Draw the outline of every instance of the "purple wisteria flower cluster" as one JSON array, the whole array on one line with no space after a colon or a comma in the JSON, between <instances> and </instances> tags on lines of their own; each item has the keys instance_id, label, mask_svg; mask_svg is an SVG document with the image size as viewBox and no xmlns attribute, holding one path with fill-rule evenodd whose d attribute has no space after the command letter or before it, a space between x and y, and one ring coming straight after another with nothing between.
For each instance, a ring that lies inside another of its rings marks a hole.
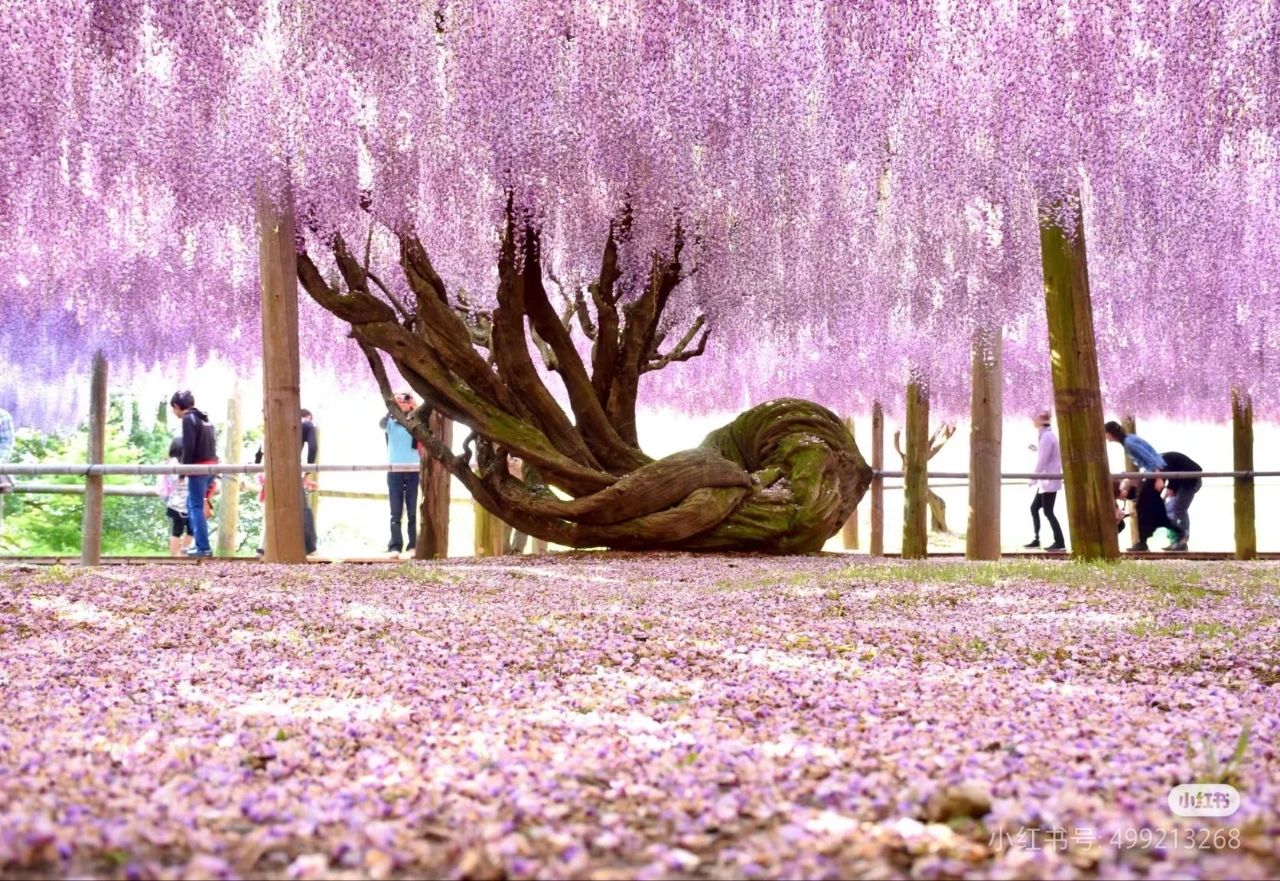
<instances>
[{"instance_id":1,"label":"purple wisteria flower cluster","mask_svg":"<svg viewBox=\"0 0 1280 881\"><path fill-rule=\"evenodd\" d=\"M1280 247L1280 8L1254 0L1185 3L1088 0L905 2L602 0L183 0L53 0L0 7L0 367L0 396L42 419L42 399L74 400L49 391L104 347L120 375L197 350L252 365L260 352L254 207L258 187L296 192L300 229L366 243L370 210L380 225L370 250L383 278L396 281L393 231L414 227L448 287L488 305L506 194L542 228L547 268L571 290L594 279L607 230L629 206L628 271L643 271L651 254L668 246L677 217L688 235L687 265L698 268L670 312L677 326L704 314L713 335L707 356L652 379L649 400L702 411L785 395L813 398L839 412L865 411L873 398L895 407L908 374L928 380L938 412L957 413L967 406L971 336L980 330L1005 332L1006 407L1032 412L1050 399L1037 215L1078 194L1083 205L1104 388L1118 413L1225 414L1232 387L1253 395L1260 415L1276 413ZM303 344L308 363L363 378L364 365L335 320L304 302Z\"/></svg>"},{"instance_id":2,"label":"purple wisteria flower cluster","mask_svg":"<svg viewBox=\"0 0 1280 881\"><path fill-rule=\"evenodd\" d=\"M390 566L262 567L228 564L83 570L8 565L0 577L0 876L136 878L567 877L1268 878L1280 871L1280 596L1275 565L853 564L839 557L779 558L581 553L560 557ZM1230 818L1178 819L1166 801L1175 784L1227 782L1240 792L1240 807Z\"/></svg>"}]
</instances>

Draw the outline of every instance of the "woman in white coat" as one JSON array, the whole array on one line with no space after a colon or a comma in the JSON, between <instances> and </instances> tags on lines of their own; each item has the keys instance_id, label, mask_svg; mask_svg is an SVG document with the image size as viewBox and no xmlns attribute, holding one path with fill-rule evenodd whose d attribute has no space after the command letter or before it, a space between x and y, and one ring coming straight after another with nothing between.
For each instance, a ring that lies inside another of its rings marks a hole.
<instances>
[{"instance_id":1,"label":"woman in white coat","mask_svg":"<svg viewBox=\"0 0 1280 881\"><path fill-rule=\"evenodd\" d=\"M1040 548L1040 514L1042 510L1052 531L1053 543L1043 549L1050 552L1066 551L1061 527L1054 513L1057 494L1062 488L1062 479L1031 479L1030 484L1038 488L1030 509L1034 530L1034 539L1024 547L1031 548ZM1039 432L1038 441L1032 448L1038 452L1034 474L1061 473L1062 467L1058 440L1051 427L1051 413L1043 411L1032 419Z\"/></svg>"}]
</instances>

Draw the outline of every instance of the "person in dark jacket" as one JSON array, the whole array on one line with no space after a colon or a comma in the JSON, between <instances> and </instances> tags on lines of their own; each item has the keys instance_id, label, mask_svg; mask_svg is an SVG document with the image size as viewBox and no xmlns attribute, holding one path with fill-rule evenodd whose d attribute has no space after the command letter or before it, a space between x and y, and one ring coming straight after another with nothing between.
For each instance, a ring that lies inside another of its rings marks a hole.
<instances>
[{"instance_id":1,"label":"person in dark jacket","mask_svg":"<svg viewBox=\"0 0 1280 881\"><path fill-rule=\"evenodd\" d=\"M316 554L318 543L314 514L307 494L317 489L316 483L310 474L303 473L302 507L304 550L307 555ZM318 453L318 432L313 420L313 413L304 407L300 412L300 434L301 448L305 463L311 465L316 464ZM264 449L261 444L254 455L254 464L261 464L264 457ZM263 488L259 498L265 503L266 498L264 476L259 474L259 481ZM259 546L256 551L260 555L264 554L264 546ZM264 523L263 542L265 547L265 521Z\"/></svg>"},{"instance_id":2,"label":"person in dark jacket","mask_svg":"<svg viewBox=\"0 0 1280 881\"><path fill-rule=\"evenodd\" d=\"M1201 478L1171 478L1165 481L1164 492L1166 511L1169 528L1178 533L1173 541L1166 549L1170 551L1187 551L1190 527L1189 507L1202 485ZM1161 454L1166 463L1165 470L1173 472L1202 472L1203 468L1187 455L1174 451Z\"/></svg>"},{"instance_id":3,"label":"person in dark jacket","mask_svg":"<svg viewBox=\"0 0 1280 881\"><path fill-rule=\"evenodd\" d=\"M1149 547L1147 541L1159 529L1169 527L1166 507L1151 480L1144 480L1139 484L1127 479L1116 483L1116 499L1135 502L1137 525L1137 535L1133 536L1134 544L1127 550L1131 552L1148 551ZM1122 531L1125 524L1122 508L1118 520L1118 530Z\"/></svg>"},{"instance_id":4,"label":"person in dark jacket","mask_svg":"<svg viewBox=\"0 0 1280 881\"><path fill-rule=\"evenodd\" d=\"M170 402L171 409L181 421L182 431L181 464L215 464L219 461L216 452L216 433L206 414L196 408L193 394L189 390L174 392ZM194 546L187 551L188 556L207 557L212 556L205 507L205 501L213 476L192 474L187 479L188 494L187 499L188 519L194 539Z\"/></svg>"}]
</instances>

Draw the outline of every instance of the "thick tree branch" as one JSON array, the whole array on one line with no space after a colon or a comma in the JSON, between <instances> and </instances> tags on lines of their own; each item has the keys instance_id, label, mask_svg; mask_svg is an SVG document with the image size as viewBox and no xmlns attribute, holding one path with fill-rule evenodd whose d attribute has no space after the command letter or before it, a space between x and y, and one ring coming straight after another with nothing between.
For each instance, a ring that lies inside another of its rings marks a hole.
<instances>
[{"instance_id":1,"label":"thick tree branch","mask_svg":"<svg viewBox=\"0 0 1280 881\"><path fill-rule=\"evenodd\" d=\"M471 333L465 322L448 304L443 285L431 264L422 245L414 236L401 236L401 265L417 300L420 332L447 368L478 393L508 412L517 415L523 413L523 405L498 378L488 363L473 347Z\"/></svg>"},{"instance_id":2,"label":"thick tree branch","mask_svg":"<svg viewBox=\"0 0 1280 881\"><path fill-rule=\"evenodd\" d=\"M542 280L538 232L526 227L523 275L525 309L535 330L550 346L558 361L558 371L564 382L580 433L600 463L609 470L624 473L650 461L633 442L624 441L600 404L584 365L569 335L549 301Z\"/></svg>"},{"instance_id":3,"label":"thick tree branch","mask_svg":"<svg viewBox=\"0 0 1280 881\"><path fill-rule=\"evenodd\" d=\"M580 464L593 469L601 469L599 461L544 385L530 358L524 331L525 299L530 268L527 264L523 272L516 266L514 231L509 227L503 241L499 262L498 306L492 314L492 352L499 377L523 402L527 411L559 451Z\"/></svg>"},{"instance_id":4,"label":"thick tree branch","mask_svg":"<svg viewBox=\"0 0 1280 881\"><path fill-rule=\"evenodd\" d=\"M652 354L643 367L641 373L659 370L673 362L690 360L704 354L710 329L702 330L705 322L705 316L699 316L672 350L665 355L660 355L658 349L665 334L661 335L656 339ZM696 345L691 348L689 347L699 330L703 331Z\"/></svg>"},{"instance_id":5,"label":"thick tree branch","mask_svg":"<svg viewBox=\"0 0 1280 881\"><path fill-rule=\"evenodd\" d=\"M615 360L616 366L607 406L608 417L628 443L636 443L635 407L638 394L640 376L654 343L654 338L669 296L679 282L681 269L680 258L683 247L683 230L677 221L673 235L673 251L669 261L656 254L652 255L650 273L644 292L625 309L626 321L622 334L621 348Z\"/></svg>"},{"instance_id":6,"label":"thick tree branch","mask_svg":"<svg viewBox=\"0 0 1280 881\"><path fill-rule=\"evenodd\" d=\"M618 295L615 290L619 276L617 243L612 223L605 243L598 278L588 287L597 313L597 332L592 354L592 385L601 406L607 406L615 372L619 348L619 316L617 308Z\"/></svg>"}]
</instances>

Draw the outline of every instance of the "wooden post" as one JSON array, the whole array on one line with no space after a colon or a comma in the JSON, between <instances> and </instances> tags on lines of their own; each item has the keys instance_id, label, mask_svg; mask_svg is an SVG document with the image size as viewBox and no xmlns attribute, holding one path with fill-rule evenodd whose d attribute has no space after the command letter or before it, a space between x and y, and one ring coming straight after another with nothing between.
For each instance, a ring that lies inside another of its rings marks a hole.
<instances>
[{"instance_id":1,"label":"wooden post","mask_svg":"<svg viewBox=\"0 0 1280 881\"><path fill-rule=\"evenodd\" d=\"M972 352L969 517L966 535L966 558L973 560L998 560L1001 556L1001 464L1002 442L1002 331L996 329L975 333Z\"/></svg>"},{"instance_id":2,"label":"wooden post","mask_svg":"<svg viewBox=\"0 0 1280 881\"><path fill-rule=\"evenodd\" d=\"M507 526L504 522L489 512L479 504L473 501L475 517L474 540L474 555L479 557L486 556L501 556L505 551Z\"/></svg>"},{"instance_id":3,"label":"wooden post","mask_svg":"<svg viewBox=\"0 0 1280 881\"><path fill-rule=\"evenodd\" d=\"M1078 198L1040 211L1040 233L1051 365L1064 475L1064 489L1070 529L1072 556L1078 559L1118 559L1119 549L1114 517L1114 502L1103 427L1105 421L1101 397L1082 213ZM1059 213L1070 212L1065 229Z\"/></svg>"},{"instance_id":4,"label":"wooden post","mask_svg":"<svg viewBox=\"0 0 1280 881\"><path fill-rule=\"evenodd\" d=\"M875 473L870 489L870 538L869 553L873 556L884 556L884 480L880 473L884 466L884 424L883 411L880 403L875 401L872 408L871 467Z\"/></svg>"},{"instance_id":5,"label":"wooden post","mask_svg":"<svg viewBox=\"0 0 1280 881\"><path fill-rule=\"evenodd\" d=\"M420 466L420 490L421 500L418 520L419 532L415 547L415 559L430 559L447 557L450 514L451 475L442 463L430 457L424 457ZM428 418L428 426L432 434L447 448L452 448L453 422L437 412L432 410Z\"/></svg>"},{"instance_id":6,"label":"wooden post","mask_svg":"<svg viewBox=\"0 0 1280 881\"><path fill-rule=\"evenodd\" d=\"M302 477L299 462L300 438L300 373L298 331L298 305L293 195L286 185L277 200L260 184L257 195L262 321L265 436L264 441L265 465L264 562L305 563L302 508L303 500Z\"/></svg>"},{"instance_id":7,"label":"wooden post","mask_svg":"<svg viewBox=\"0 0 1280 881\"><path fill-rule=\"evenodd\" d=\"M89 464L102 464L105 454L106 416L107 410L107 377L108 367L104 354L99 350L93 357L90 396L88 459ZM81 565L98 565L101 561L101 554L103 531L103 475L86 477L82 525Z\"/></svg>"},{"instance_id":8,"label":"wooden post","mask_svg":"<svg viewBox=\"0 0 1280 881\"><path fill-rule=\"evenodd\" d=\"M919 380L914 380L907 385L905 454L904 465L904 513L901 557L905 559L920 559L927 556L928 497L927 477L929 446L929 405L928 392Z\"/></svg>"},{"instance_id":9,"label":"wooden post","mask_svg":"<svg viewBox=\"0 0 1280 881\"><path fill-rule=\"evenodd\" d=\"M1251 560L1257 557L1255 493L1255 482L1252 476L1234 478L1235 558L1242 560ZM1254 470L1252 410L1251 395L1237 390L1232 391L1233 471L1250 471Z\"/></svg>"},{"instance_id":10,"label":"wooden post","mask_svg":"<svg viewBox=\"0 0 1280 881\"><path fill-rule=\"evenodd\" d=\"M847 550L855 550L859 548L859 534L858 511L856 505L842 529L842 537L843 547ZM849 416L844 420L852 438L854 436L855 428L853 417Z\"/></svg>"},{"instance_id":11,"label":"wooden post","mask_svg":"<svg viewBox=\"0 0 1280 881\"><path fill-rule=\"evenodd\" d=\"M242 475L228 474L223 476L223 483L219 502L218 537L216 551L217 556L235 556L239 545L238 518ZM236 465L242 462L243 433L240 382L237 378L233 395L227 402L227 416L222 461L228 464Z\"/></svg>"}]
</instances>

